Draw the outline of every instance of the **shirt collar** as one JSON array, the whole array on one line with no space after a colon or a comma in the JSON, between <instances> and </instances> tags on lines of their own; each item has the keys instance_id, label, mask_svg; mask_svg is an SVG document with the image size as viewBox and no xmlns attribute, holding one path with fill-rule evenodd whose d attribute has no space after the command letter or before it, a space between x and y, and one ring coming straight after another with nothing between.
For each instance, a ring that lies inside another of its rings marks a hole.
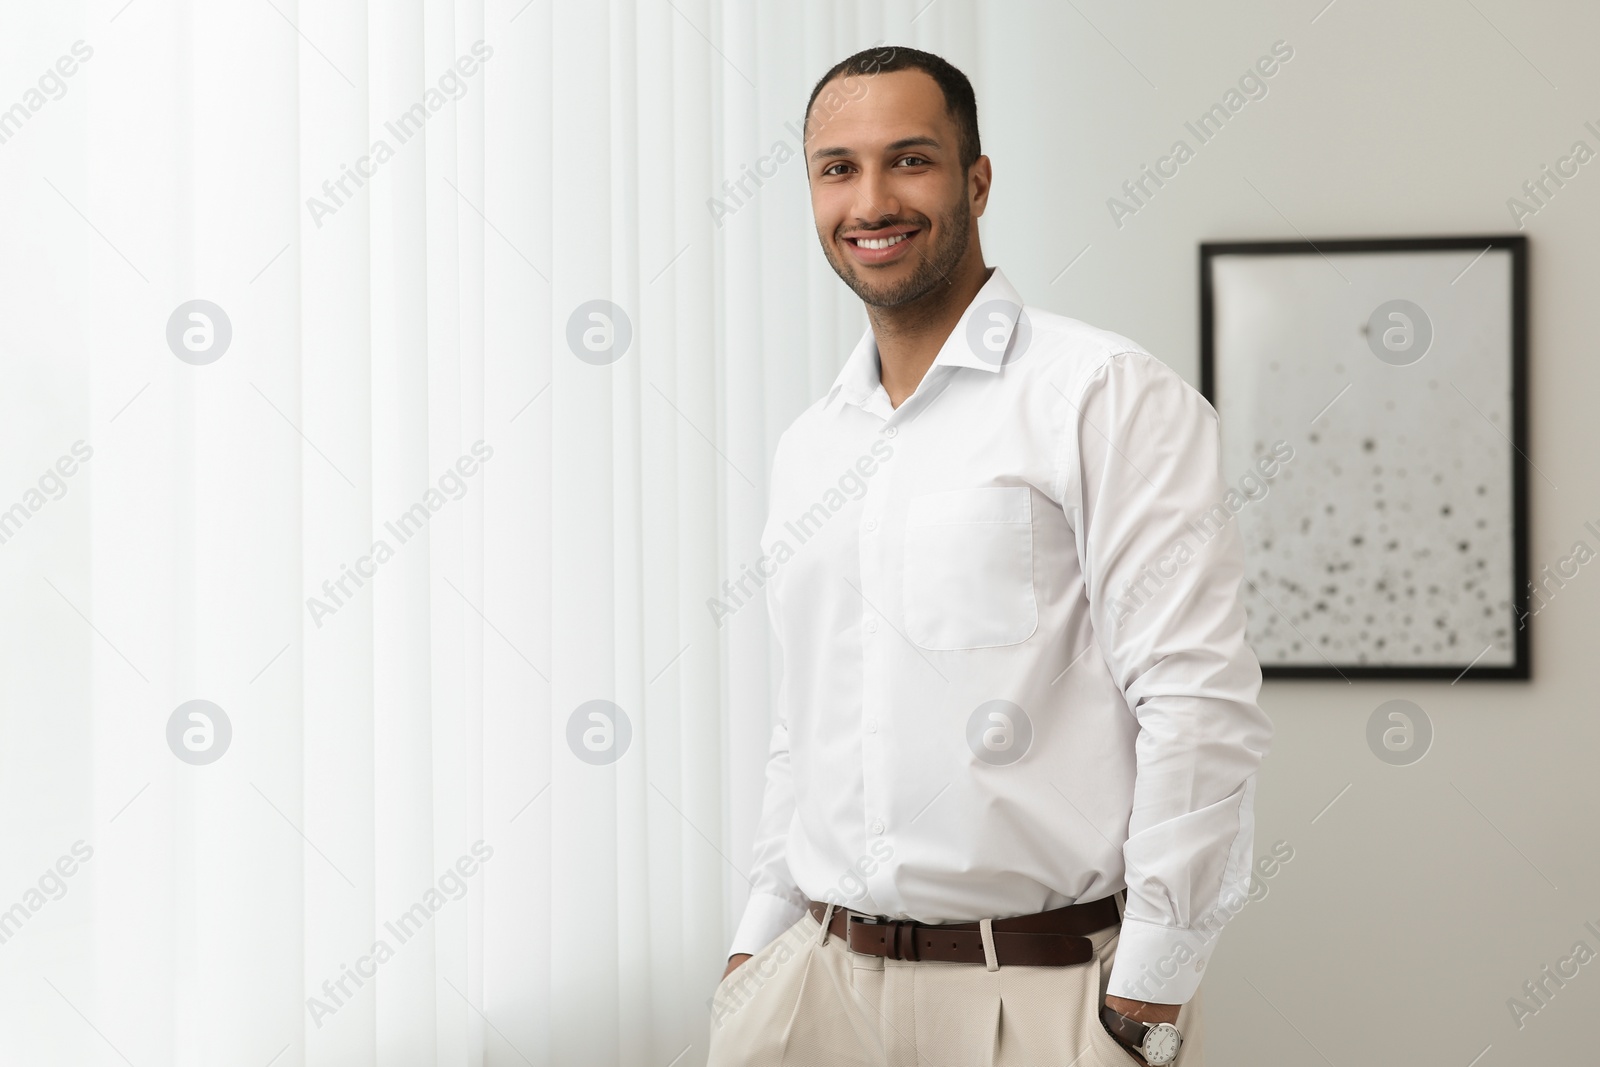
<instances>
[{"instance_id":1,"label":"shirt collar","mask_svg":"<svg viewBox=\"0 0 1600 1067\"><path fill-rule=\"evenodd\" d=\"M1023 308L1022 298L999 268L994 266L988 279L971 301L939 352L930 368L941 366L964 367L998 373L1004 361L984 351L980 352L969 340L969 325L975 312L982 307L986 321L984 343L997 346L992 351L1005 352ZM830 388L825 404L831 408L837 400L862 405L881 385L876 339L869 324Z\"/></svg>"}]
</instances>

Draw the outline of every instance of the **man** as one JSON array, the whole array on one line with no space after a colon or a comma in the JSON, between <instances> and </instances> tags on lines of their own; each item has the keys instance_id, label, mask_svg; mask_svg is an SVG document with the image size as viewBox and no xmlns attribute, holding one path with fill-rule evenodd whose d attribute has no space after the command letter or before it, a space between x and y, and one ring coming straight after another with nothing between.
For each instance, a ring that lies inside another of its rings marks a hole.
<instances>
[{"instance_id":1,"label":"man","mask_svg":"<svg viewBox=\"0 0 1600 1067\"><path fill-rule=\"evenodd\" d=\"M827 261L865 304L870 325L831 388L784 432L776 452L764 553L773 563L765 591L784 662L748 903L713 1003L711 1066L787 1064L1200 1064L1198 988L1218 930L1242 904L1250 877L1256 771L1269 746L1272 726L1256 704L1262 675L1244 634L1242 543L1225 507L1215 410L1177 375L1130 340L1024 304L1000 270L984 265L976 219L985 211L993 172L980 150L974 93L962 72L929 53L896 47L852 55L821 78L807 107L805 148L816 229Z\"/></svg>"}]
</instances>

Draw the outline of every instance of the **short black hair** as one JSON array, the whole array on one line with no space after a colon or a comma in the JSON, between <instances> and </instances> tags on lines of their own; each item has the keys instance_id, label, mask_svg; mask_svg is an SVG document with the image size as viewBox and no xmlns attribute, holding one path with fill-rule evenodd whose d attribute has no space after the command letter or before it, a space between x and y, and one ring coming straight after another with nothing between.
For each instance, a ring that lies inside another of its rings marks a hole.
<instances>
[{"instance_id":1,"label":"short black hair","mask_svg":"<svg viewBox=\"0 0 1600 1067\"><path fill-rule=\"evenodd\" d=\"M957 68L941 57L927 52L901 46L876 46L851 55L831 68L816 84L807 103L804 122L808 123L812 108L820 92L830 81L843 76L863 76L905 70L919 70L931 76L943 93L947 113L952 119L958 132L960 164L965 171L980 157L981 150L975 94L969 79Z\"/></svg>"}]
</instances>

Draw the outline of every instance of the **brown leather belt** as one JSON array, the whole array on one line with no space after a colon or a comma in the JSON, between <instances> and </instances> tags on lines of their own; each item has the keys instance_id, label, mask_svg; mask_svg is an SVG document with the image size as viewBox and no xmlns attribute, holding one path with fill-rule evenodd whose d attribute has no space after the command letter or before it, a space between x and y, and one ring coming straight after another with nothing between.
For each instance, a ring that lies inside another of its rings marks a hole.
<instances>
[{"instance_id":1,"label":"brown leather belt","mask_svg":"<svg viewBox=\"0 0 1600 1067\"><path fill-rule=\"evenodd\" d=\"M993 920L991 926L997 965L1058 966L1087 963L1095 952L1088 935L1120 922L1120 912L1114 895L1100 899L1033 914ZM839 936L851 951L899 960L986 963L979 922L932 924L867 915L836 907L829 923L830 936ZM820 924L827 906L815 900L809 902L810 915Z\"/></svg>"}]
</instances>

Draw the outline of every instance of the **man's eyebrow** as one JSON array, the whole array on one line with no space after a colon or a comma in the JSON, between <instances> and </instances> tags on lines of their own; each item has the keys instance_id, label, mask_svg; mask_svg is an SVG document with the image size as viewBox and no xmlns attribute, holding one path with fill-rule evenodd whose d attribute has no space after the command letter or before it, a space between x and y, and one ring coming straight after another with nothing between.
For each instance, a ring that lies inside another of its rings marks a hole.
<instances>
[{"instance_id":1,"label":"man's eyebrow","mask_svg":"<svg viewBox=\"0 0 1600 1067\"><path fill-rule=\"evenodd\" d=\"M892 153L911 147L921 146L939 149L944 146L935 138L924 134L900 139L886 146L884 151ZM814 161L830 158L843 158L852 157L856 154L854 150L840 145L816 150L809 158Z\"/></svg>"}]
</instances>

